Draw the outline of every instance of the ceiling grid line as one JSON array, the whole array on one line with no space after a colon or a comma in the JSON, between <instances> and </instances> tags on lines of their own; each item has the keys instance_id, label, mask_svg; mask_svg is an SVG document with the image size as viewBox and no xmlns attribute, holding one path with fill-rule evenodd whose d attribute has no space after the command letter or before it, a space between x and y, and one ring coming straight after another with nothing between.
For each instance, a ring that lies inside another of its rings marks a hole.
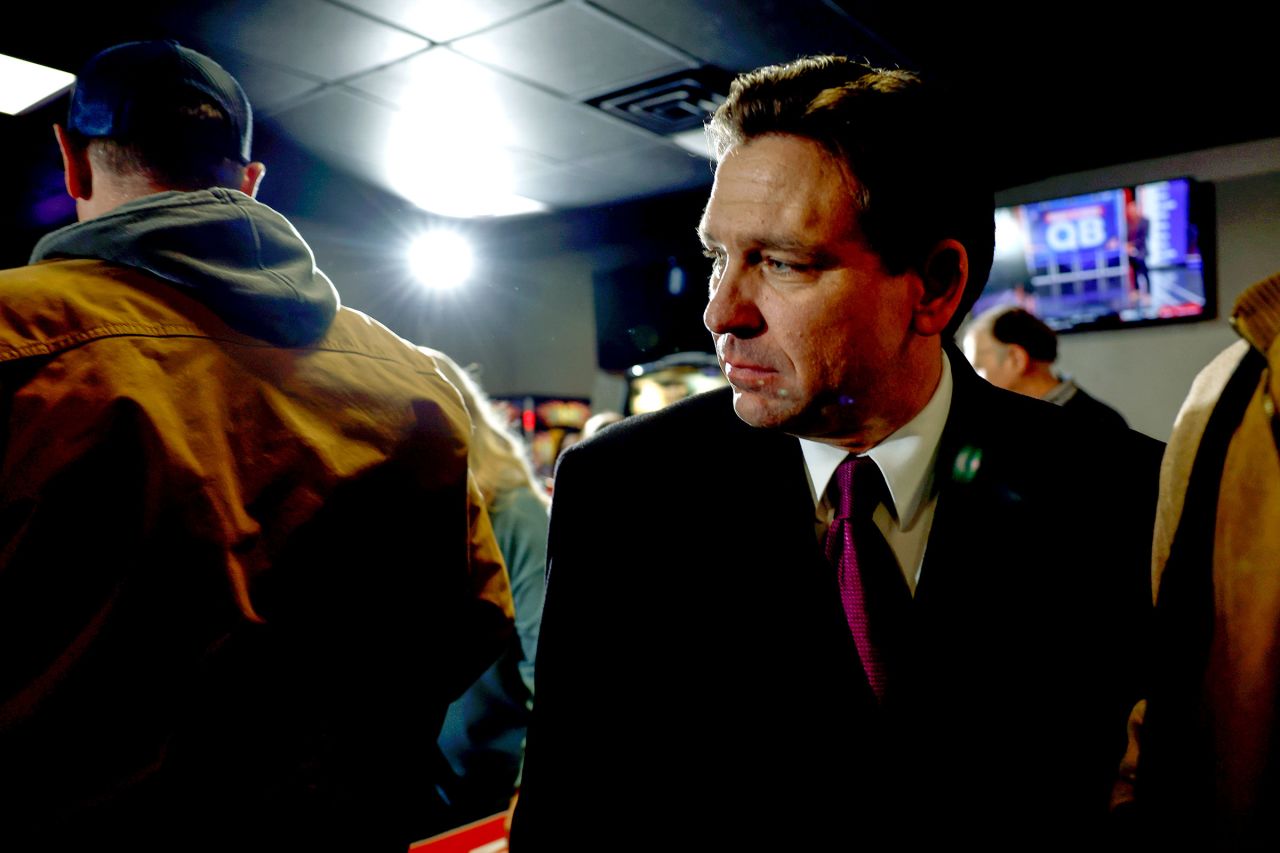
<instances>
[{"instance_id":1,"label":"ceiling grid line","mask_svg":"<svg viewBox=\"0 0 1280 853\"><path fill-rule=\"evenodd\" d=\"M268 110L255 110L265 117L269 117L280 114L303 105L313 99L334 90L338 90L391 110L399 110L400 106L371 92L348 85L352 82L410 60L436 48L432 46L401 58L330 81L318 81L315 88L273 105Z\"/></svg>"},{"instance_id":2,"label":"ceiling grid line","mask_svg":"<svg viewBox=\"0 0 1280 853\"><path fill-rule=\"evenodd\" d=\"M628 31L634 36L656 48L666 51L695 66L705 64L706 60L690 53L651 33L623 17L588 0L568 0Z\"/></svg>"},{"instance_id":3,"label":"ceiling grid line","mask_svg":"<svg viewBox=\"0 0 1280 853\"><path fill-rule=\"evenodd\" d=\"M362 7L337 0L319 0L319 1L359 16L377 24L426 41L433 45L441 43L404 25L378 15ZM552 0L556 3L560 0Z\"/></svg>"}]
</instances>

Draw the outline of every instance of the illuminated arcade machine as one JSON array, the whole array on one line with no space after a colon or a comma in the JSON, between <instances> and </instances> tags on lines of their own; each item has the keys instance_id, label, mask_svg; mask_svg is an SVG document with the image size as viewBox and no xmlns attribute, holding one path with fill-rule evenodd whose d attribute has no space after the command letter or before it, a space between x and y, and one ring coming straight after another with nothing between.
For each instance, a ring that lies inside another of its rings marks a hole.
<instances>
[{"instance_id":1,"label":"illuminated arcade machine","mask_svg":"<svg viewBox=\"0 0 1280 853\"><path fill-rule=\"evenodd\" d=\"M591 413L587 399L531 396L496 397L493 404L507 417L507 422L523 439L528 448L535 473L549 486L553 476L555 463L560 453L577 439L585 422Z\"/></svg>"},{"instance_id":2,"label":"illuminated arcade machine","mask_svg":"<svg viewBox=\"0 0 1280 853\"><path fill-rule=\"evenodd\" d=\"M706 353L677 353L648 364L633 366L628 372L628 390L625 414L640 414L655 411L692 395L724 386L727 382L714 356Z\"/></svg>"}]
</instances>

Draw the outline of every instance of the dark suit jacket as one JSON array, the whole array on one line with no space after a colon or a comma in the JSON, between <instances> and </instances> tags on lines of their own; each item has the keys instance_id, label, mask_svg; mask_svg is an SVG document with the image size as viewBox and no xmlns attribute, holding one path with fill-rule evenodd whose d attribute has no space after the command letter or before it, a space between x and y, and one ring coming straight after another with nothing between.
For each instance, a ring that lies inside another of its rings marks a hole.
<instances>
[{"instance_id":1,"label":"dark suit jacket","mask_svg":"<svg viewBox=\"0 0 1280 853\"><path fill-rule=\"evenodd\" d=\"M1125 742L1125 715L1138 694L1138 639L1150 609L1149 552L1160 445L1133 432L1111 437L1108 444L1077 430L1057 407L990 387L953 354L954 398L936 464L939 501L913 606L911 665L896 699L880 708L867 686L841 611L834 572L820 554L799 443L789 435L747 427L733 413L729 391L704 394L651 416L631 419L568 451L560 464L551 524L548 590L537 664L538 695L512 844L515 851L582 849L732 849L890 835L909 842L939 838L1037 844L1091 831L1104 814L1109 786Z\"/></svg>"},{"instance_id":2,"label":"dark suit jacket","mask_svg":"<svg viewBox=\"0 0 1280 853\"><path fill-rule=\"evenodd\" d=\"M1106 404L1088 394L1084 390L1077 387L1075 393L1061 406L1064 410L1093 427L1105 429L1126 429L1128 424L1120 413Z\"/></svg>"}]
</instances>

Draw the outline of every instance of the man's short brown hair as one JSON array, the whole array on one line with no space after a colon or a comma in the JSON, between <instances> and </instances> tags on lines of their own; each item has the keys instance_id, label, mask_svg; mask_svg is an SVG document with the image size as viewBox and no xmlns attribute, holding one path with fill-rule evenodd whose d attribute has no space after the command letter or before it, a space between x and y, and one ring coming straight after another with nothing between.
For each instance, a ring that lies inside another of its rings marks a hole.
<instances>
[{"instance_id":1,"label":"man's short brown hair","mask_svg":"<svg viewBox=\"0 0 1280 853\"><path fill-rule=\"evenodd\" d=\"M245 166L226 155L222 140L228 120L224 111L211 101L196 98L153 107L127 137L86 137L74 132L68 134L74 145L88 152L96 165L122 177L139 176L159 187L170 190L191 191L216 187L240 188Z\"/></svg>"},{"instance_id":2,"label":"man's short brown hair","mask_svg":"<svg viewBox=\"0 0 1280 853\"><path fill-rule=\"evenodd\" d=\"M742 74L733 82L729 96L710 120L708 130L718 160L735 146L769 134L789 134L814 140L845 162L856 181L854 201L860 229L891 275L921 269L929 252L940 241L951 237L964 245L970 262L965 294L945 333L951 337L987 282L994 246L993 198L986 165L972 116L947 92L909 71L880 69L843 57L818 55Z\"/></svg>"}]
</instances>

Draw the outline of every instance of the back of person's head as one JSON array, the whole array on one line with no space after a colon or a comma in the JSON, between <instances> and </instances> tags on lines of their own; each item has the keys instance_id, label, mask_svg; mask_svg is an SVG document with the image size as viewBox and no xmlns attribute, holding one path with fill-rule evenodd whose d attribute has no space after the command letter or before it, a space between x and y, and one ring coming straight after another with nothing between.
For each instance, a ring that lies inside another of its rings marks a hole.
<instances>
[{"instance_id":1,"label":"back of person's head","mask_svg":"<svg viewBox=\"0 0 1280 853\"><path fill-rule=\"evenodd\" d=\"M994 309L975 319L975 327L985 329L997 343L1020 346L1032 361L1052 363L1057 359L1057 338L1054 331L1033 314L1019 307Z\"/></svg>"},{"instance_id":2,"label":"back of person's head","mask_svg":"<svg viewBox=\"0 0 1280 853\"><path fill-rule=\"evenodd\" d=\"M120 44L96 54L82 70L73 89L66 130L70 143L86 150L95 167L119 178L138 178L157 188L188 191L220 186L238 188L250 158L252 138L252 109L237 80L209 57L171 41L148 41Z\"/></svg>"},{"instance_id":3,"label":"back of person's head","mask_svg":"<svg viewBox=\"0 0 1280 853\"><path fill-rule=\"evenodd\" d=\"M956 239L966 248L969 267L965 294L943 337L952 336L987 282L994 248L993 198L981 139L972 130L973 118L951 93L909 71L879 69L845 57L817 56L759 69L739 76L707 127L718 161L735 147L770 134L789 134L814 140L846 164L856 182L852 189L859 228L890 274L897 275L913 269L921 272L930 252L942 239Z\"/></svg>"},{"instance_id":4,"label":"back of person's head","mask_svg":"<svg viewBox=\"0 0 1280 853\"><path fill-rule=\"evenodd\" d=\"M473 425L469 465L488 507L492 508L505 492L526 486L545 503L550 503L545 491L540 485L522 444L488 396L469 372L441 352L424 347L419 348L435 359L439 370L460 393Z\"/></svg>"}]
</instances>

